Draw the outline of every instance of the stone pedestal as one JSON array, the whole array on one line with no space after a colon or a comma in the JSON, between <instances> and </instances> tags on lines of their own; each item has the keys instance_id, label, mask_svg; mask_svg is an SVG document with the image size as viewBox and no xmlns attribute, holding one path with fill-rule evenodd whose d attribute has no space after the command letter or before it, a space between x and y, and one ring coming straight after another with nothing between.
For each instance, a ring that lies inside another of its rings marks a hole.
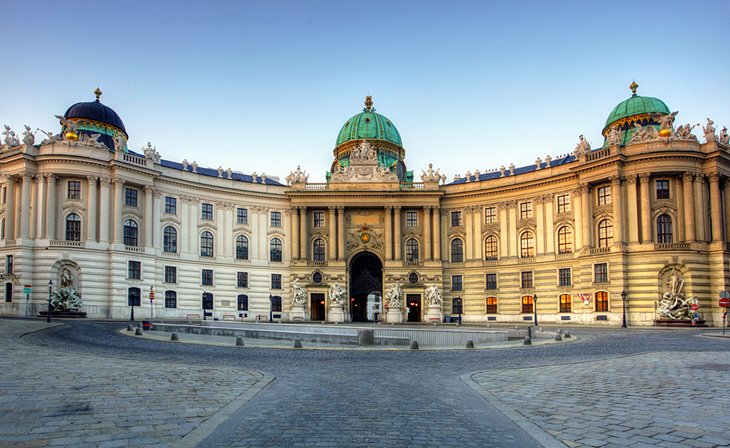
<instances>
[{"instance_id":1,"label":"stone pedestal","mask_svg":"<svg viewBox=\"0 0 730 448\"><path fill-rule=\"evenodd\" d=\"M425 316L425 321L429 323L435 322L439 323L443 322L443 313L440 306L436 305L429 305L427 312Z\"/></svg>"},{"instance_id":2,"label":"stone pedestal","mask_svg":"<svg viewBox=\"0 0 730 448\"><path fill-rule=\"evenodd\" d=\"M306 320L306 310L304 304L294 304L290 313L290 321L302 321Z\"/></svg>"},{"instance_id":3,"label":"stone pedestal","mask_svg":"<svg viewBox=\"0 0 730 448\"><path fill-rule=\"evenodd\" d=\"M345 322L345 314L343 309L339 306L335 307L331 307L329 311L328 320L328 321L342 323L340 322Z\"/></svg>"},{"instance_id":4,"label":"stone pedestal","mask_svg":"<svg viewBox=\"0 0 730 448\"><path fill-rule=\"evenodd\" d=\"M403 322L403 316L402 312L400 308L392 308L392 307L387 310L386 317L386 322L389 323L399 323Z\"/></svg>"}]
</instances>

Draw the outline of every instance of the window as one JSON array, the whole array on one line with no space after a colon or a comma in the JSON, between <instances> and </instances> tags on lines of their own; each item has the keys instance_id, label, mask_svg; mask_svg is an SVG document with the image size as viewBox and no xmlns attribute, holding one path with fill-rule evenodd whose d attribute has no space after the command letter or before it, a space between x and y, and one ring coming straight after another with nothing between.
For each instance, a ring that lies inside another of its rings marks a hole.
<instances>
[{"instance_id":1,"label":"window","mask_svg":"<svg viewBox=\"0 0 730 448\"><path fill-rule=\"evenodd\" d=\"M559 227L558 234L558 250L559 254L573 253L573 243L572 232L571 228L567 226Z\"/></svg>"},{"instance_id":2,"label":"window","mask_svg":"<svg viewBox=\"0 0 730 448\"><path fill-rule=\"evenodd\" d=\"M176 214L177 210L177 202L175 197L165 196L165 205L164 212L167 214Z\"/></svg>"},{"instance_id":3,"label":"window","mask_svg":"<svg viewBox=\"0 0 730 448\"><path fill-rule=\"evenodd\" d=\"M12 282L9 282L5 283L5 301L8 302L12 302L13 298L13 284Z\"/></svg>"},{"instance_id":4,"label":"window","mask_svg":"<svg viewBox=\"0 0 730 448\"><path fill-rule=\"evenodd\" d=\"M670 216L666 214L661 214L657 219L657 243L673 243L672 226L672 220Z\"/></svg>"},{"instance_id":5,"label":"window","mask_svg":"<svg viewBox=\"0 0 730 448\"><path fill-rule=\"evenodd\" d=\"M324 211L314 211L313 214L313 226L316 227L324 227L325 220L325 216Z\"/></svg>"},{"instance_id":6,"label":"window","mask_svg":"<svg viewBox=\"0 0 730 448\"><path fill-rule=\"evenodd\" d=\"M201 206L201 219L204 220L213 220L213 205L209 203L202 203Z\"/></svg>"},{"instance_id":7,"label":"window","mask_svg":"<svg viewBox=\"0 0 730 448\"><path fill-rule=\"evenodd\" d=\"M498 260L498 242L496 236L492 235L485 238L485 260Z\"/></svg>"},{"instance_id":8,"label":"window","mask_svg":"<svg viewBox=\"0 0 730 448\"><path fill-rule=\"evenodd\" d=\"M599 263L594 265L594 283L608 283L608 274L607 263Z\"/></svg>"},{"instance_id":9,"label":"window","mask_svg":"<svg viewBox=\"0 0 730 448\"><path fill-rule=\"evenodd\" d=\"M463 241L457 237L456 239L452 240L451 245L451 262L455 263L459 263L463 262Z\"/></svg>"},{"instance_id":10,"label":"window","mask_svg":"<svg viewBox=\"0 0 730 448\"><path fill-rule=\"evenodd\" d=\"M125 205L132 207L137 207L138 203L138 192L136 189L132 188L125 188Z\"/></svg>"},{"instance_id":11,"label":"window","mask_svg":"<svg viewBox=\"0 0 730 448\"><path fill-rule=\"evenodd\" d=\"M563 313L567 313L571 312L572 308L572 302L571 295L569 294L562 294L559 296L560 304L560 312Z\"/></svg>"},{"instance_id":12,"label":"window","mask_svg":"<svg viewBox=\"0 0 730 448\"><path fill-rule=\"evenodd\" d=\"M453 275L451 278L452 282L451 283L451 290L454 291L462 291L463 289L463 279L462 275Z\"/></svg>"},{"instance_id":13,"label":"window","mask_svg":"<svg viewBox=\"0 0 730 448\"><path fill-rule=\"evenodd\" d=\"M487 273L486 276L486 289L490 290L494 290L498 289L497 286L497 274L495 273Z\"/></svg>"},{"instance_id":14,"label":"window","mask_svg":"<svg viewBox=\"0 0 730 448\"><path fill-rule=\"evenodd\" d=\"M608 219L604 219L598 223L598 244L599 248L603 248L612 246L613 240L613 228L612 223Z\"/></svg>"},{"instance_id":15,"label":"window","mask_svg":"<svg viewBox=\"0 0 730 448\"><path fill-rule=\"evenodd\" d=\"M213 270L209 269L203 269L202 271L201 280L201 284L204 286L213 286Z\"/></svg>"},{"instance_id":16,"label":"window","mask_svg":"<svg viewBox=\"0 0 730 448\"><path fill-rule=\"evenodd\" d=\"M1 239L5 239L5 218L2 218L0 221L0 237Z\"/></svg>"},{"instance_id":17,"label":"window","mask_svg":"<svg viewBox=\"0 0 730 448\"><path fill-rule=\"evenodd\" d=\"M177 295L175 291L165 291L165 308L177 308Z\"/></svg>"},{"instance_id":18,"label":"window","mask_svg":"<svg viewBox=\"0 0 730 448\"><path fill-rule=\"evenodd\" d=\"M598 205L606 205L611 204L611 186L601 186L603 187L598 187L597 191L598 199Z\"/></svg>"},{"instance_id":19,"label":"window","mask_svg":"<svg viewBox=\"0 0 730 448\"><path fill-rule=\"evenodd\" d=\"M496 207L488 207L484 209L485 219L485 223L493 223L497 222Z\"/></svg>"},{"instance_id":20,"label":"window","mask_svg":"<svg viewBox=\"0 0 730 448\"><path fill-rule=\"evenodd\" d=\"M128 306L141 306L141 292L140 288L134 287L132 287L128 289Z\"/></svg>"},{"instance_id":21,"label":"window","mask_svg":"<svg viewBox=\"0 0 730 448\"><path fill-rule=\"evenodd\" d=\"M318 262L325 262L325 243L323 239L319 238L314 240L313 245L313 261Z\"/></svg>"},{"instance_id":22,"label":"window","mask_svg":"<svg viewBox=\"0 0 730 448\"><path fill-rule=\"evenodd\" d=\"M177 231L174 227L170 226L166 226L163 230L163 252L170 253L177 253Z\"/></svg>"},{"instance_id":23,"label":"window","mask_svg":"<svg viewBox=\"0 0 730 448\"><path fill-rule=\"evenodd\" d=\"M208 231L204 231L201 235L200 240L200 256L207 257L214 257L214 238L212 233Z\"/></svg>"},{"instance_id":24,"label":"window","mask_svg":"<svg viewBox=\"0 0 730 448\"><path fill-rule=\"evenodd\" d=\"M559 271L559 286L571 286L572 282L571 268L560 268Z\"/></svg>"},{"instance_id":25,"label":"window","mask_svg":"<svg viewBox=\"0 0 730 448\"><path fill-rule=\"evenodd\" d=\"M248 296L244 294L240 294L237 298L237 309L240 311L248 311L249 307L248 302Z\"/></svg>"},{"instance_id":26,"label":"window","mask_svg":"<svg viewBox=\"0 0 730 448\"><path fill-rule=\"evenodd\" d=\"M529 219L533 217L532 203L530 202L523 202L521 203L520 204L520 219Z\"/></svg>"},{"instance_id":27,"label":"window","mask_svg":"<svg viewBox=\"0 0 730 448\"><path fill-rule=\"evenodd\" d=\"M246 272L237 272L237 287L240 288L248 288L248 273Z\"/></svg>"},{"instance_id":28,"label":"window","mask_svg":"<svg viewBox=\"0 0 730 448\"><path fill-rule=\"evenodd\" d=\"M569 194L557 195L557 213L567 213L571 211L571 207L570 196Z\"/></svg>"},{"instance_id":29,"label":"window","mask_svg":"<svg viewBox=\"0 0 730 448\"><path fill-rule=\"evenodd\" d=\"M534 237L531 232L524 232L520 237L520 248L521 258L535 257Z\"/></svg>"},{"instance_id":30,"label":"window","mask_svg":"<svg viewBox=\"0 0 730 448\"><path fill-rule=\"evenodd\" d=\"M248 260L249 256L249 242L247 237L243 235L236 236L236 259L243 260Z\"/></svg>"},{"instance_id":31,"label":"window","mask_svg":"<svg viewBox=\"0 0 730 448\"><path fill-rule=\"evenodd\" d=\"M279 296L272 296L271 299L271 311L274 312L281 312L282 310L282 298Z\"/></svg>"},{"instance_id":32,"label":"window","mask_svg":"<svg viewBox=\"0 0 730 448\"><path fill-rule=\"evenodd\" d=\"M81 221L79 216L74 213L70 213L66 218L66 241L80 241L81 237Z\"/></svg>"},{"instance_id":33,"label":"window","mask_svg":"<svg viewBox=\"0 0 730 448\"><path fill-rule=\"evenodd\" d=\"M417 284L419 280L419 277L417 273L415 272L411 272L408 276L408 282L413 285Z\"/></svg>"},{"instance_id":34,"label":"window","mask_svg":"<svg viewBox=\"0 0 730 448\"><path fill-rule=\"evenodd\" d=\"M137 261L128 261L128 279L140 280L141 278L141 262Z\"/></svg>"},{"instance_id":35,"label":"window","mask_svg":"<svg viewBox=\"0 0 730 448\"><path fill-rule=\"evenodd\" d=\"M451 214L451 226L454 227L458 227L462 225L462 218L461 211L452 211Z\"/></svg>"},{"instance_id":36,"label":"window","mask_svg":"<svg viewBox=\"0 0 730 448\"><path fill-rule=\"evenodd\" d=\"M486 313L489 314L497 314L497 298L495 297L487 297L486 300Z\"/></svg>"},{"instance_id":37,"label":"window","mask_svg":"<svg viewBox=\"0 0 730 448\"><path fill-rule=\"evenodd\" d=\"M127 246L138 247L138 225L134 220L128 219L124 221L123 231L123 235L124 243Z\"/></svg>"},{"instance_id":38,"label":"window","mask_svg":"<svg viewBox=\"0 0 730 448\"><path fill-rule=\"evenodd\" d=\"M6 273L13 273L14 265L14 256L12 255L6 255Z\"/></svg>"},{"instance_id":39,"label":"window","mask_svg":"<svg viewBox=\"0 0 730 448\"><path fill-rule=\"evenodd\" d=\"M81 182L79 181L69 181L68 184L68 196L67 194L68 199L81 199Z\"/></svg>"},{"instance_id":40,"label":"window","mask_svg":"<svg viewBox=\"0 0 730 448\"><path fill-rule=\"evenodd\" d=\"M280 274L271 274L271 289L281 289L282 287L282 275Z\"/></svg>"},{"instance_id":41,"label":"window","mask_svg":"<svg viewBox=\"0 0 730 448\"><path fill-rule=\"evenodd\" d=\"M608 293L605 291L600 291L595 293L595 312L608 312Z\"/></svg>"},{"instance_id":42,"label":"window","mask_svg":"<svg viewBox=\"0 0 730 448\"><path fill-rule=\"evenodd\" d=\"M656 199L669 199L670 197L669 184L669 180L656 180Z\"/></svg>"},{"instance_id":43,"label":"window","mask_svg":"<svg viewBox=\"0 0 730 448\"><path fill-rule=\"evenodd\" d=\"M282 241L278 238L273 238L270 243L270 261L275 262L282 262Z\"/></svg>"},{"instance_id":44,"label":"window","mask_svg":"<svg viewBox=\"0 0 730 448\"><path fill-rule=\"evenodd\" d=\"M271 212L271 227L281 227L281 212L276 211L272 211L274 212Z\"/></svg>"},{"instance_id":45,"label":"window","mask_svg":"<svg viewBox=\"0 0 730 448\"><path fill-rule=\"evenodd\" d=\"M313 273L312 278L313 283L317 284L321 283L323 279L323 275L321 272L317 271Z\"/></svg>"},{"instance_id":46,"label":"window","mask_svg":"<svg viewBox=\"0 0 730 448\"><path fill-rule=\"evenodd\" d=\"M164 281L165 283L169 283L173 284L177 283L177 268L174 266L165 266Z\"/></svg>"},{"instance_id":47,"label":"window","mask_svg":"<svg viewBox=\"0 0 730 448\"><path fill-rule=\"evenodd\" d=\"M406 226L409 227L417 227L418 223L417 214L417 212L412 210L408 210L407 212L406 210Z\"/></svg>"},{"instance_id":48,"label":"window","mask_svg":"<svg viewBox=\"0 0 730 448\"><path fill-rule=\"evenodd\" d=\"M208 292L204 292L202 295L202 308L205 310L212 310L214 307L214 298L213 294Z\"/></svg>"},{"instance_id":49,"label":"window","mask_svg":"<svg viewBox=\"0 0 730 448\"><path fill-rule=\"evenodd\" d=\"M419 246L418 241L414 238L410 238L406 240L406 262L419 262Z\"/></svg>"},{"instance_id":50,"label":"window","mask_svg":"<svg viewBox=\"0 0 730 448\"><path fill-rule=\"evenodd\" d=\"M521 312L525 314L532 314L533 312L533 297L529 295L525 296L523 296L521 301L522 303L522 308Z\"/></svg>"},{"instance_id":51,"label":"window","mask_svg":"<svg viewBox=\"0 0 730 448\"><path fill-rule=\"evenodd\" d=\"M248 210L245 208L237 208L236 216L237 218L237 224L248 224Z\"/></svg>"},{"instance_id":52,"label":"window","mask_svg":"<svg viewBox=\"0 0 730 448\"><path fill-rule=\"evenodd\" d=\"M523 271L525 272L521 272L521 288L534 288L533 276L533 272L531 271Z\"/></svg>"}]
</instances>

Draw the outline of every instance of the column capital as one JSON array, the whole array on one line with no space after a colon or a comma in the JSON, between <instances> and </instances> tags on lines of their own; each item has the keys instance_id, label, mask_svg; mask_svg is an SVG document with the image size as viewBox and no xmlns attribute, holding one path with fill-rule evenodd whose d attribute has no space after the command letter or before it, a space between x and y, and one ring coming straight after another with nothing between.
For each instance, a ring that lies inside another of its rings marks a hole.
<instances>
[{"instance_id":1,"label":"column capital","mask_svg":"<svg viewBox=\"0 0 730 448\"><path fill-rule=\"evenodd\" d=\"M109 187L111 180L108 178L103 177L99 177L98 179L99 183L102 187Z\"/></svg>"},{"instance_id":2,"label":"column capital","mask_svg":"<svg viewBox=\"0 0 730 448\"><path fill-rule=\"evenodd\" d=\"M649 182L650 176L650 175L646 173L642 173L640 174L639 175L639 179L641 184L645 184Z\"/></svg>"},{"instance_id":3,"label":"column capital","mask_svg":"<svg viewBox=\"0 0 730 448\"><path fill-rule=\"evenodd\" d=\"M392 212L393 208L393 206L387 205L388 206L384 206L384 210L388 212Z\"/></svg>"},{"instance_id":4,"label":"column capital","mask_svg":"<svg viewBox=\"0 0 730 448\"><path fill-rule=\"evenodd\" d=\"M345 209L345 206L337 206L337 209L339 213L343 213Z\"/></svg>"},{"instance_id":5,"label":"column capital","mask_svg":"<svg viewBox=\"0 0 730 448\"><path fill-rule=\"evenodd\" d=\"M708 178L710 182L719 182L720 175L718 174L720 173L710 173L708 174L707 175L707 179Z\"/></svg>"},{"instance_id":6,"label":"column capital","mask_svg":"<svg viewBox=\"0 0 730 448\"><path fill-rule=\"evenodd\" d=\"M111 181L115 188L121 188L124 186L125 182L123 179L117 178L113 178Z\"/></svg>"},{"instance_id":7,"label":"column capital","mask_svg":"<svg viewBox=\"0 0 730 448\"><path fill-rule=\"evenodd\" d=\"M144 189L147 193L153 193L155 192L155 188L151 185L146 185L145 184Z\"/></svg>"},{"instance_id":8,"label":"column capital","mask_svg":"<svg viewBox=\"0 0 730 448\"><path fill-rule=\"evenodd\" d=\"M26 171L21 174L21 175L24 181L30 181L33 176L33 173Z\"/></svg>"},{"instance_id":9,"label":"column capital","mask_svg":"<svg viewBox=\"0 0 730 448\"><path fill-rule=\"evenodd\" d=\"M609 181L610 181L612 185L620 186L622 182L622 180L621 176L615 175L617 176L613 176L609 177Z\"/></svg>"},{"instance_id":10,"label":"column capital","mask_svg":"<svg viewBox=\"0 0 730 448\"><path fill-rule=\"evenodd\" d=\"M694 173L686 172L682 174L682 178L683 182L690 182L695 178Z\"/></svg>"},{"instance_id":11,"label":"column capital","mask_svg":"<svg viewBox=\"0 0 730 448\"><path fill-rule=\"evenodd\" d=\"M400 213L401 209L401 206L394 206L394 210L396 213Z\"/></svg>"},{"instance_id":12,"label":"column capital","mask_svg":"<svg viewBox=\"0 0 730 448\"><path fill-rule=\"evenodd\" d=\"M328 210L330 213L334 213L336 209L336 206L328 206Z\"/></svg>"},{"instance_id":13,"label":"column capital","mask_svg":"<svg viewBox=\"0 0 730 448\"><path fill-rule=\"evenodd\" d=\"M87 179L90 186L94 187L97 183L98 178L95 176L87 176Z\"/></svg>"},{"instance_id":14,"label":"column capital","mask_svg":"<svg viewBox=\"0 0 730 448\"><path fill-rule=\"evenodd\" d=\"M627 184L631 185L636 184L637 179L636 175L632 175L634 174L630 175L623 176L623 181Z\"/></svg>"},{"instance_id":15,"label":"column capital","mask_svg":"<svg viewBox=\"0 0 730 448\"><path fill-rule=\"evenodd\" d=\"M47 180L48 181L50 182L55 181L56 177L55 174L51 173L45 173L44 175ZM12 177L13 176L7 175L8 177Z\"/></svg>"}]
</instances>

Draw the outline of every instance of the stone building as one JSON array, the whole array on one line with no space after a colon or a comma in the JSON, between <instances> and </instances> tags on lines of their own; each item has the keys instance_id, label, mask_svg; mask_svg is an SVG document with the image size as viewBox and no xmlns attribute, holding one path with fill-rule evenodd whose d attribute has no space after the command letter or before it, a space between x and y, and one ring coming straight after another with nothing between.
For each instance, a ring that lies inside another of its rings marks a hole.
<instances>
[{"instance_id":1,"label":"stone building","mask_svg":"<svg viewBox=\"0 0 730 448\"><path fill-rule=\"evenodd\" d=\"M727 259L730 234L730 159L727 130L717 131L709 118L698 140L690 125L674 126L675 114L659 99L637 95L634 83L632 95L613 109L603 127L603 146L594 150L582 136L572 154L536 159L533 165L470 173L449 181L430 165L418 175L406 168L406 153L395 124L375 110L368 96L364 110L346 121L338 134L326 183L312 183L298 167L283 183L276 177L164 160L151 144L135 152L127 147L128 134L120 117L97 99L72 105L60 119L63 129L37 144L29 126L20 136L6 126L0 152L0 255L4 257L2 316L35 315L46 308L50 288L73 285L90 317L127 319L134 303L141 318L190 318L341 321L441 321L460 316L466 322L556 322L621 324L625 310L629 325L652 325L657 318L692 319L694 313L667 316L665 312L680 301L712 326L722 324L718 295L728 289ZM32 284L32 293L24 295L23 286Z\"/></svg>"}]
</instances>

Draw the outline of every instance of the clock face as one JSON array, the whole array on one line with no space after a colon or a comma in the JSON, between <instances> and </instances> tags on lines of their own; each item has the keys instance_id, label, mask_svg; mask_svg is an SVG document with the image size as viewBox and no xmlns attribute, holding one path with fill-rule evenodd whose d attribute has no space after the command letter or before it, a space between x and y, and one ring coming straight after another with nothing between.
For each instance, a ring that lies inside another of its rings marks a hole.
<instances>
[{"instance_id":1,"label":"clock face","mask_svg":"<svg viewBox=\"0 0 730 448\"><path fill-rule=\"evenodd\" d=\"M365 243L369 242L370 238L370 235L367 233L362 233L361 236L361 240L364 244Z\"/></svg>"}]
</instances>

